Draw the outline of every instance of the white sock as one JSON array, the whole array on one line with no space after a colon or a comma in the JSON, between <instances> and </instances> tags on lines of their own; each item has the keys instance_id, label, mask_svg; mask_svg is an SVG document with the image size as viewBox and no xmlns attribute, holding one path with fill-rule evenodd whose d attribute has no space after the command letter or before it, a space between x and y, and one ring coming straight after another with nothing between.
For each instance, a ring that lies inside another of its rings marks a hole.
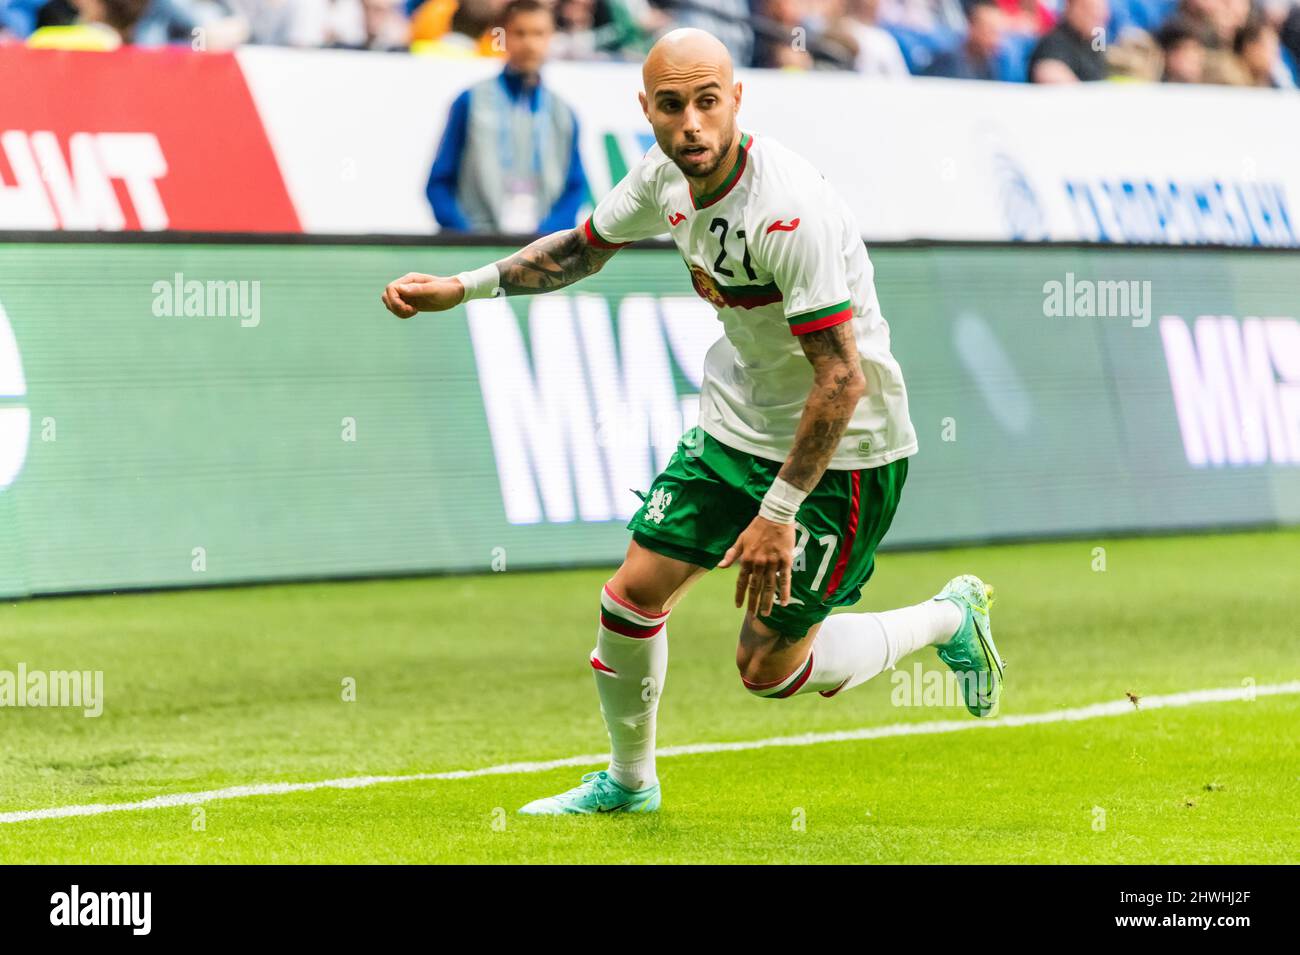
<instances>
[{"instance_id":1,"label":"white sock","mask_svg":"<svg viewBox=\"0 0 1300 955\"><path fill-rule=\"evenodd\" d=\"M801 693L816 691L828 698L845 689L850 689L893 667L905 656L925 646L946 642L954 635L964 619L963 611L951 601L931 599L920 604L881 613L833 614L820 625L807 661L784 679L773 684L759 685L745 683L752 693L768 698L784 698Z\"/></svg>"},{"instance_id":2,"label":"white sock","mask_svg":"<svg viewBox=\"0 0 1300 955\"><path fill-rule=\"evenodd\" d=\"M668 652L666 624L669 612L653 614L640 610L619 597L606 585L601 596L601 613L595 649L590 658L611 746L610 774L617 783L630 790L641 790L656 784L655 751L656 713L666 673Z\"/></svg>"}]
</instances>

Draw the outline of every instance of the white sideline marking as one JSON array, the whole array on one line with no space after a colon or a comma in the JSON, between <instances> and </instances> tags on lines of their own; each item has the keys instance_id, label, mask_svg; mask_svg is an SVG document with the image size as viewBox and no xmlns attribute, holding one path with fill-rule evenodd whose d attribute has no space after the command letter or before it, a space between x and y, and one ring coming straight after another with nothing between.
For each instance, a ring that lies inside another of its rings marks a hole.
<instances>
[{"instance_id":1,"label":"white sideline marking","mask_svg":"<svg viewBox=\"0 0 1300 955\"><path fill-rule=\"evenodd\" d=\"M0 813L0 824L59 818L100 815L105 813L158 809L201 804L212 801L330 789L351 789L393 783L451 780L497 775L536 773L560 768L584 766L608 761L609 753L580 755L547 761L511 763L477 769L401 775L347 777L313 782L252 784L199 792L169 794L134 802L73 805ZM748 741L701 743L659 748L657 756L666 757L740 751L776 747L797 747L823 743L945 733L985 728L1010 727L1080 721L1132 713L1134 705L1126 699L1042 713L1006 716L983 720L974 719L895 724L840 731L803 734ZM1300 694L1300 680L1274 685L1216 688L1140 698L1140 709L1174 708L1259 697Z\"/></svg>"}]
</instances>

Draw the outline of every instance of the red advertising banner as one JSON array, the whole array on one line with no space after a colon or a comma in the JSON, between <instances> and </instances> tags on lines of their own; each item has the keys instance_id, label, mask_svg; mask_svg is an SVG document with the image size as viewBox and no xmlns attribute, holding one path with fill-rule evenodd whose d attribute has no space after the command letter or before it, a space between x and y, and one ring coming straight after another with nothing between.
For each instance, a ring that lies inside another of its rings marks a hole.
<instances>
[{"instance_id":1,"label":"red advertising banner","mask_svg":"<svg viewBox=\"0 0 1300 955\"><path fill-rule=\"evenodd\" d=\"M197 53L184 49L143 50L126 48L108 53L24 49L19 46L0 46L0 229L71 230L177 230L243 232L300 232L300 222L237 60L230 54Z\"/></svg>"}]
</instances>

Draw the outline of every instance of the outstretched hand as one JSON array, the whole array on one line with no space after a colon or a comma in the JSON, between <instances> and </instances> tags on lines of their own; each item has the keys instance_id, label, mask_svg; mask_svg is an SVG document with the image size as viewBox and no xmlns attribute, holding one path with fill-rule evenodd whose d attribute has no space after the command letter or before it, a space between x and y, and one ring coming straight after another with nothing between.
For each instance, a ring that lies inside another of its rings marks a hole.
<instances>
[{"instance_id":1,"label":"outstretched hand","mask_svg":"<svg viewBox=\"0 0 1300 955\"><path fill-rule=\"evenodd\" d=\"M757 515L724 556L718 567L725 568L739 560L740 565L735 594L735 606L741 607L748 592L748 611L758 616L767 616L770 612L779 593L781 606L789 602L791 594L791 576L795 538L794 524L779 524Z\"/></svg>"},{"instance_id":2,"label":"outstretched hand","mask_svg":"<svg viewBox=\"0 0 1300 955\"><path fill-rule=\"evenodd\" d=\"M460 280L453 277L440 277L419 273L408 273L387 285L381 297L382 304L393 314L402 319L407 319L422 311L444 311L460 305L466 291Z\"/></svg>"}]
</instances>

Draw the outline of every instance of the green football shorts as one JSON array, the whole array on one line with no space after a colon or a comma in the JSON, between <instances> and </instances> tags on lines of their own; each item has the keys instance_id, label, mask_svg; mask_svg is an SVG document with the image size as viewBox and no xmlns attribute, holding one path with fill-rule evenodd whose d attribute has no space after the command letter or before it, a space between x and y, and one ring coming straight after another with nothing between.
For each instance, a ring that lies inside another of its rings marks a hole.
<instances>
[{"instance_id":1,"label":"green football shorts","mask_svg":"<svg viewBox=\"0 0 1300 955\"><path fill-rule=\"evenodd\" d=\"M762 621L784 636L801 638L835 608L855 604L874 569L874 554L897 509L908 468L906 457L879 467L856 470L828 470L801 505L796 517L796 540L789 606L776 605ZM696 426L683 435L665 469L657 476L649 492L636 492L644 503L627 525L637 543L660 554L713 569L757 514L763 498L783 464L728 447Z\"/></svg>"}]
</instances>

